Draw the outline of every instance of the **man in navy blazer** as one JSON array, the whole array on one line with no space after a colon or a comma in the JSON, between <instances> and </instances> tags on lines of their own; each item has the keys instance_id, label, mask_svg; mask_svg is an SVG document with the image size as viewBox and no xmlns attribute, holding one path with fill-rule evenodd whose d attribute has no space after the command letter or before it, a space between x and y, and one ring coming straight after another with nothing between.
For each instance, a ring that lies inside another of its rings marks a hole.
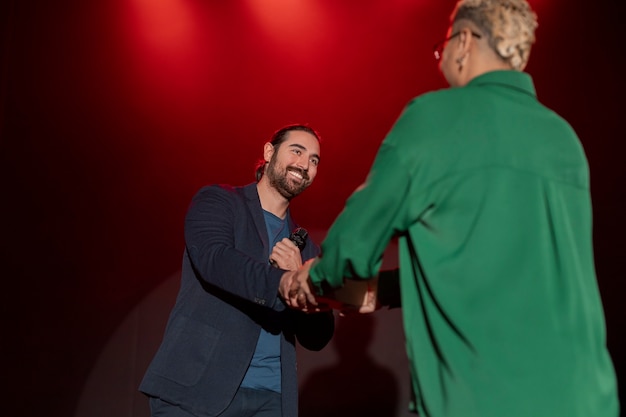
<instances>
[{"instance_id":1,"label":"man in navy blazer","mask_svg":"<svg viewBox=\"0 0 626 417\"><path fill-rule=\"evenodd\" d=\"M277 293L284 271L297 269L303 262L318 255L319 247L308 238L301 251L288 237L297 226L289 212L289 201L310 185L316 174L320 156L319 136L313 129L303 125L289 125L279 130L264 146L264 158L257 171L257 182L241 187L221 185L205 186L194 196L185 219L185 247L180 288L175 305L170 315L163 340L138 389L148 396L153 416L185 417L236 416L297 417L297 385L295 340L308 350L320 350L330 341L334 331L334 317L331 311L305 313L287 308Z\"/></svg>"}]
</instances>

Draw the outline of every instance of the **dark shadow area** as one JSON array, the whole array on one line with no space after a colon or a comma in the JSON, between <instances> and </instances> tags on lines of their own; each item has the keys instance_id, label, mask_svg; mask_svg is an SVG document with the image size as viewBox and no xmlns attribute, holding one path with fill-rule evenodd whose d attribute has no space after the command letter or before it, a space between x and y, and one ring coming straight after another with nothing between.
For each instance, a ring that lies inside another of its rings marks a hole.
<instances>
[{"instance_id":1,"label":"dark shadow area","mask_svg":"<svg viewBox=\"0 0 626 417\"><path fill-rule=\"evenodd\" d=\"M368 350L374 331L374 318L370 315L339 317L337 321L337 327L333 341L333 346L338 356L336 363L326 367L315 370L306 380L302 381L300 389L300 417L335 417L392 416L396 415L398 406L398 383L393 373L388 369L379 365L375 359L369 355Z\"/></svg>"}]
</instances>

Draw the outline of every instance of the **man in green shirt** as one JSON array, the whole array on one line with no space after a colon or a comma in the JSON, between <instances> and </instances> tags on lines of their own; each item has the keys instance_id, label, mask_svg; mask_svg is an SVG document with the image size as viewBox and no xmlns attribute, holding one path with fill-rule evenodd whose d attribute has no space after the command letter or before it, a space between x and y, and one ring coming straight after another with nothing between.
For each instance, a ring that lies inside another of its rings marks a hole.
<instances>
[{"instance_id":1,"label":"man in green shirt","mask_svg":"<svg viewBox=\"0 0 626 417\"><path fill-rule=\"evenodd\" d=\"M588 165L577 135L565 120L538 102L531 77L524 72L537 24L535 14L525 0L460 0L453 12L448 37L434 50L441 69L451 88L422 95L410 102L382 144L365 183L351 196L322 243L322 255L292 274L290 285L279 288L290 307L308 310L316 308L316 298L343 286L347 279L368 279L379 287L379 302L393 280L385 273L378 276L384 250L395 235L399 243L399 292L403 313L407 350L418 412L421 417L617 417L619 412L615 373L606 345L604 314L596 281L592 244L592 217Z\"/></svg>"}]
</instances>

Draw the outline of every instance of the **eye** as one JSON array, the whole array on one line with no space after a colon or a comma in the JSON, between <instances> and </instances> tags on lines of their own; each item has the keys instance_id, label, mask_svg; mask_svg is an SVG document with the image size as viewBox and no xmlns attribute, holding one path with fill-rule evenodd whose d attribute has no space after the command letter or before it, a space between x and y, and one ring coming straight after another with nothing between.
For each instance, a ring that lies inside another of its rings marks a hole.
<instances>
[{"instance_id":1,"label":"eye","mask_svg":"<svg viewBox=\"0 0 626 417\"><path fill-rule=\"evenodd\" d=\"M296 148L297 149L293 149L293 153L299 156L303 153L302 152L301 150Z\"/></svg>"},{"instance_id":2,"label":"eye","mask_svg":"<svg viewBox=\"0 0 626 417\"><path fill-rule=\"evenodd\" d=\"M319 160L316 158L311 158L310 161L311 164L317 167L319 163Z\"/></svg>"}]
</instances>

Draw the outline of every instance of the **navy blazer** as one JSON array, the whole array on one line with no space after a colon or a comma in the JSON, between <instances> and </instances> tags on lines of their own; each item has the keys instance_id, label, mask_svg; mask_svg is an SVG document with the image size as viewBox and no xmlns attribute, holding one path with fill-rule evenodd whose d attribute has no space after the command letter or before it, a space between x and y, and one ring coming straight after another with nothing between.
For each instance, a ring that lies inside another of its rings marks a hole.
<instances>
[{"instance_id":1,"label":"navy blazer","mask_svg":"<svg viewBox=\"0 0 626 417\"><path fill-rule=\"evenodd\" d=\"M284 417L297 417L297 385L295 339L308 350L321 350L328 342L334 333L334 317L331 312L308 314L285 308L278 296L278 285L284 271L271 266L267 258L270 251L264 217L255 183L242 187L216 185L204 187L194 197L185 218L185 243L180 290L169 318L162 343L148 368L139 388L141 392L179 406L183 409L199 417L217 416L230 404L248 368L262 327L268 328L269 316L273 314L285 315L285 323L281 329L282 405ZM319 247L309 237L302 253L303 261L319 255ZM288 213L288 222L291 231L297 226Z\"/></svg>"}]
</instances>

